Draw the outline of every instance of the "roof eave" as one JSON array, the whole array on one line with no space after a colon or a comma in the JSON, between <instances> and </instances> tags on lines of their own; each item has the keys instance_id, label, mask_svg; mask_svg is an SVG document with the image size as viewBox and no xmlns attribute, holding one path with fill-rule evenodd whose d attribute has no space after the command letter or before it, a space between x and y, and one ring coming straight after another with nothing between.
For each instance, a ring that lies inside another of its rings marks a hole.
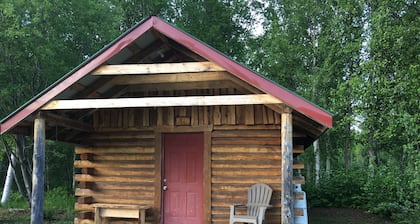
<instances>
[{"instance_id":1,"label":"roof eave","mask_svg":"<svg viewBox=\"0 0 420 224\"><path fill-rule=\"evenodd\" d=\"M144 33L151 29L156 18L152 15L121 35L90 58L75 68L34 97L16 110L0 121L0 134L4 134L25 118L29 116L60 93L66 89L105 62L118 52L123 49Z\"/></svg>"},{"instance_id":2,"label":"roof eave","mask_svg":"<svg viewBox=\"0 0 420 224\"><path fill-rule=\"evenodd\" d=\"M189 48L191 50L203 57L223 67L228 71L244 81L249 83L259 89L280 99L287 105L314 120L327 128L332 128L332 115L326 111L299 96L258 74L235 61L191 36L181 31L172 25L159 19L155 19L153 25L156 30Z\"/></svg>"}]
</instances>

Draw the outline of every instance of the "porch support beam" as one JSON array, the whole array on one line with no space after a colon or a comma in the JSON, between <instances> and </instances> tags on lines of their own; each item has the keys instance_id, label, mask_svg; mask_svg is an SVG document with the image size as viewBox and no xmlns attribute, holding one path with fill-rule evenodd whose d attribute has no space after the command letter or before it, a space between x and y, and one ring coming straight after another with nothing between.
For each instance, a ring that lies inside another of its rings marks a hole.
<instances>
[{"instance_id":1,"label":"porch support beam","mask_svg":"<svg viewBox=\"0 0 420 224\"><path fill-rule=\"evenodd\" d=\"M53 124L57 126L60 126L86 132L90 132L94 130L94 128L90 125L86 123L80 121L67 118L66 117L50 113L43 113L43 117L46 119L48 124Z\"/></svg>"},{"instance_id":2,"label":"porch support beam","mask_svg":"<svg viewBox=\"0 0 420 224\"><path fill-rule=\"evenodd\" d=\"M225 69L211 62L195 62L173 63L167 63L145 64L130 64L108 65L103 65L91 73L93 75L119 75L142 74L153 74L176 73L195 72L218 71L225 71Z\"/></svg>"},{"instance_id":3,"label":"porch support beam","mask_svg":"<svg viewBox=\"0 0 420 224\"><path fill-rule=\"evenodd\" d=\"M158 97L136 98L125 98L103 99L89 99L67 100L52 100L40 109L44 110L81 109L108 108L122 108L145 107L160 107L183 106L202 106L225 105L241 105L264 104L282 104L281 100L268 94L251 94L249 95L229 95L207 96L196 96L174 97Z\"/></svg>"},{"instance_id":4,"label":"porch support beam","mask_svg":"<svg viewBox=\"0 0 420 224\"><path fill-rule=\"evenodd\" d=\"M34 140L33 161L32 184L31 209L31 224L36 224L43 223L43 215L44 193L44 180L45 158L45 120L38 114L34 121Z\"/></svg>"},{"instance_id":5,"label":"porch support beam","mask_svg":"<svg viewBox=\"0 0 420 224\"><path fill-rule=\"evenodd\" d=\"M292 109L285 107L281 115L281 141L282 161L281 176L282 180L281 201L281 224L294 224L294 213L293 206L294 208L293 195L293 139L292 132L293 134L292 125Z\"/></svg>"}]
</instances>

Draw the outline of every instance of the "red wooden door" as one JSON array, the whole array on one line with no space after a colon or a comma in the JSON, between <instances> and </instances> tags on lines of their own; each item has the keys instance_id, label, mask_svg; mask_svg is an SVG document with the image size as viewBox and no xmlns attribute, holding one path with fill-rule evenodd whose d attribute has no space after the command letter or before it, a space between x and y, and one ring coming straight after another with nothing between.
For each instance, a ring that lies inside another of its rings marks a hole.
<instances>
[{"instance_id":1,"label":"red wooden door","mask_svg":"<svg viewBox=\"0 0 420 224\"><path fill-rule=\"evenodd\" d=\"M165 190L163 192L163 216L164 224L199 224L203 222L203 167L204 137L202 133L177 133L175 134L164 134L163 138L164 142L164 173L162 186Z\"/></svg>"}]
</instances>

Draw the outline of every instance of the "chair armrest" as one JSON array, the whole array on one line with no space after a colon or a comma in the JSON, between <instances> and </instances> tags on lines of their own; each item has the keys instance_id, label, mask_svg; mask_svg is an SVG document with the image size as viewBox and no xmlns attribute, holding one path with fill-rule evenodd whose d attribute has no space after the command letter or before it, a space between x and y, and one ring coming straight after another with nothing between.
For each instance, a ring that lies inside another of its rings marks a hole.
<instances>
[{"instance_id":1,"label":"chair armrest","mask_svg":"<svg viewBox=\"0 0 420 224\"><path fill-rule=\"evenodd\" d=\"M247 207L247 205L243 204L233 204L235 205L230 205L230 214L231 216L235 215L235 211L237 207Z\"/></svg>"}]
</instances>

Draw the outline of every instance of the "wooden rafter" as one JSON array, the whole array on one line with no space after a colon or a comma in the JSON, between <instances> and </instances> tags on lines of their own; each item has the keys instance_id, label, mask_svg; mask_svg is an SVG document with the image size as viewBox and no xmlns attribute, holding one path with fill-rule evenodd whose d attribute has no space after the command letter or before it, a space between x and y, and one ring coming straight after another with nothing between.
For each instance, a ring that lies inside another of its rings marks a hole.
<instances>
[{"instance_id":1,"label":"wooden rafter","mask_svg":"<svg viewBox=\"0 0 420 224\"><path fill-rule=\"evenodd\" d=\"M228 81L208 81L206 82L200 82L188 83L187 85L183 83L164 83L148 84L132 85L128 86L126 90L129 92L137 92L160 91L173 91L182 90L207 89L230 88L234 88L235 86L232 82Z\"/></svg>"},{"instance_id":2,"label":"wooden rafter","mask_svg":"<svg viewBox=\"0 0 420 224\"><path fill-rule=\"evenodd\" d=\"M213 81L224 80L228 80L229 73L224 72L202 72L198 73L179 73L169 74L147 75L135 75L123 76L115 78L111 83L118 85L129 85L144 84L167 83L180 83L180 82L184 83Z\"/></svg>"},{"instance_id":3,"label":"wooden rafter","mask_svg":"<svg viewBox=\"0 0 420 224\"><path fill-rule=\"evenodd\" d=\"M201 106L224 105L240 105L263 104L281 104L282 101L268 94L251 94L249 95L231 95L209 96L196 96L174 97L160 97L138 98L127 98L105 99L90 99L68 100L53 100L41 108L43 110L80 109L105 108L117 108L150 107L159 107L182 106Z\"/></svg>"},{"instance_id":4,"label":"wooden rafter","mask_svg":"<svg viewBox=\"0 0 420 224\"><path fill-rule=\"evenodd\" d=\"M86 132L89 132L93 130L93 127L90 125L80 121L74 120L69 118L54 114L50 113L43 113L42 116L44 117L48 124L53 124L55 125L73 129Z\"/></svg>"},{"instance_id":5,"label":"wooden rafter","mask_svg":"<svg viewBox=\"0 0 420 224\"><path fill-rule=\"evenodd\" d=\"M130 64L108 65L103 65L91 73L93 75L117 75L140 74L152 74L175 73L202 72L211 71L225 71L225 69L211 62L185 62L183 63L168 63L146 64Z\"/></svg>"}]
</instances>

